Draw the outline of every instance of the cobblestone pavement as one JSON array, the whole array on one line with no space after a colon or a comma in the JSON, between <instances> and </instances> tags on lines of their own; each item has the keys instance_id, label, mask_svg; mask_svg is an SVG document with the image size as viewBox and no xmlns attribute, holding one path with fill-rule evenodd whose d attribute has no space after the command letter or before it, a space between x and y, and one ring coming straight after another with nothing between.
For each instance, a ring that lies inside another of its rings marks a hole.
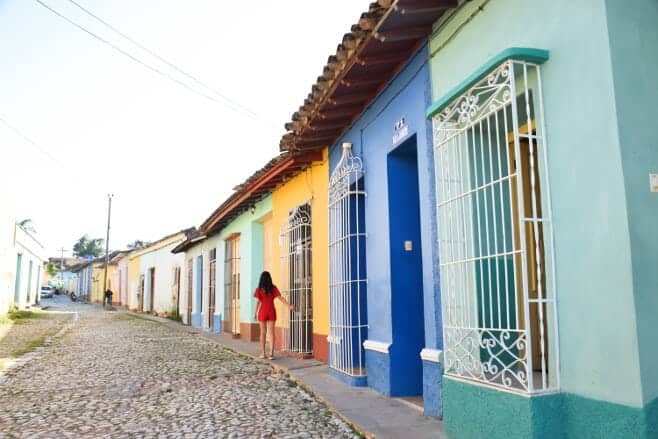
<instances>
[{"instance_id":1,"label":"cobblestone pavement","mask_svg":"<svg viewBox=\"0 0 658 439\"><path fill-rule=\"evenodd\" d=\"M56 334L65 323L71 318L71 314L55 311L47 310L28 313L29 317L18 318L16 319L5 318L0 321L0 371L12 363L15 358L33 349L46 343L49 338Z\"/></svg>"},{"instance_id":2,"label":"cobblestone pavement","mask_svg":"<svg viewBox=\"0 0 658 439\"><path fill-rule=\"evenodd\" d=\"M159 323L114 312L105 312L89 305L71 304L81 317L70 330L21 367L6 371L4 383L0 383L0 438L25 437L186 437L284 437L288 438L319 437L354 437L349 426L282 374L275 371L270 366L221 347L197 335L178 331Z\"/></svg>"}]
</instances>

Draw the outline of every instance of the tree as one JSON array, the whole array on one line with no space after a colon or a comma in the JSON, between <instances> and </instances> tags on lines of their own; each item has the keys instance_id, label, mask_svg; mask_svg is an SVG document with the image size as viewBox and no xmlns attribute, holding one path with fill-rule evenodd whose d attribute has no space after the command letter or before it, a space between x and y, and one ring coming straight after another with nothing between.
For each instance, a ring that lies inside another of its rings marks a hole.
<instances>
[{"instance_id":1,"label":"tree","mask_svg":"<svg viewBox=\"0 0 658 439\"><path fill-rule=\"evenodd\" d=\"M104 239L90 239L86 234L77 241L73 247L73 252L74 256L83 257L91 256L92 257L98 257L104 253L103 247Z\"/></svg>"},{"instance_id":2,"label":"tree","mask_svg":"<svg viewBox=\"0 0 658 439\"><path fill-rule=\"evenodd\" d=\"M149 245L151 243L147 241L137 240L136 240L133 242L128 244L127 247L128 249L133 250L143 248Z\"/></svg>"},{"instance_id":3,"label":"tree","mask_svg":"<svg viewBox=\"0 0 658 439\"><path fill-rule=\"evenodd\" d=\"M36 233L33 222L30 218L27 218L17 222L17 225L23 229L24 230L31 233Z\"/></svg>"},{"instance_id":4,"label":"tree","mask_svg":"<svg viewBox=\"0 0 658 439\"><path fill-rule=\"evenodd\" d=\"M48 262L46 266L45 270L50 276L54 278L57 274L59 272L59 268L54 264L50 262Z\"/></svg>"}]
</instances>

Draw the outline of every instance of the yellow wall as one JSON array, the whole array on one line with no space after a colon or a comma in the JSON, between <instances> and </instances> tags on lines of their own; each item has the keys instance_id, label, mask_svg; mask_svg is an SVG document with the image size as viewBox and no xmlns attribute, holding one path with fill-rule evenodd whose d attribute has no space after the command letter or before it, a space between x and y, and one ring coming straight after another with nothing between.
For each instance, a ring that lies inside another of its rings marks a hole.
<instances>
[{"instance_id":1,"label":"yellow wall","mask_svg":"<svg viewBox=\"0 0 658 439\"><path fill-rule=\"evenodd\" d=\"M104 294L104 283L105 267L101 264L94 264L92 273L91 296L91 301L102 303ZM107 275L108 288L112 290L114 294L113 299L116 298L117 291L116 278L118 278L118 267L115 265L109 265ZM96 278L96 281L92 280Z\"/></svg>"},{"instance_id":2,"label":"yellow wall","mask_svg":"<svg viewBox=\"0 0 658 439\"><path fill-rule=\"evenodd\" d=\"M132 310L137 308L138 306L137 290L138 290L140 274L140 257L137 255L131 255L129 260L128 271L128 282L127 307Z\"/></svg>"},{"instance_id":3,"label":"yellow wall","mask_svg":"<svg viewBox=\"0 0 658 439\"><path fill-rule=\"evenodd\" d=\"M311 201L312 229L313 317L313 334L328 335L329 327L328 256L328 150L324 149L322 162L317 162L275 190L272 195L272 216L274 240L272 251L273 261L272 272L274 283L281 279L281 258L278 237L281 230L287 223L289 213L294 207ZM278 309L277 316L284 315L282 310ZM278 321L276 326L280 326L282 322Z\"/></svg>"}]
</instances>

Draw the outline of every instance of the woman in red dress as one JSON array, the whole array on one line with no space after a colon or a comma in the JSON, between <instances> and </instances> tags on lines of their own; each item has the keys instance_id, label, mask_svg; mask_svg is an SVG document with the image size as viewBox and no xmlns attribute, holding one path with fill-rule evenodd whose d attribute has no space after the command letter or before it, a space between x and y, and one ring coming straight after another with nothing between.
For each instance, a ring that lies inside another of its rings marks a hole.
<instances>
[{"instance_id":1,"label":"woman in red dress","mask_svg":"<svg viewBox=\"0 0 658 439\"><path fill-rule=\"evenodd\" d=\"M282 296L276 286L273 285L271 276L268 271L263 271L260 277L258 287L255 291L254 296L257 300L257 304L255 314L255 319L259 320L260 330L260 339L261 351L260 358L265 358L266 335L269 334L270 338L270 349L268 357L271 361L273 359L275 339L274 325L276 320L276 310L274 304L274 299L278 298L282 302L291 310L294 310L294 305L289 304L287 300Z\"/></svg>"}]
</instances>

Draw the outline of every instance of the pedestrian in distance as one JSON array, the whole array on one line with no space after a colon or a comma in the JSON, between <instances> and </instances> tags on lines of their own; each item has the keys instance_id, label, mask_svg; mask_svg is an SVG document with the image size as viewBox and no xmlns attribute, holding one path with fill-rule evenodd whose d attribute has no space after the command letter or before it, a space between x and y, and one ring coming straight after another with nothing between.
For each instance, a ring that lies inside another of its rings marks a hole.
<instances>
[{"instance_id":1,"label":"pedestrian in distance","mask_svg":"<svg viewBox=\"0 0 658 439\"><path fill-rule=\"evenodd\" d=\"M112 300L113 292L109 288L105 291L104 296L103 306L105 307L106 303L111 307L112 305Z\"/></svg>"},{"instance_id":2,"label":"pedestrian in distance","mask_svg":"<svg viewBox=\"0 0 658 439\"><path fill-rule=\"evenodd\" d=\"M270 345L269 354L267 358L271 360L274 359L274 352L275 338L274 327L276 319L276 309L273 301L278 298L290 311L296 308L288 302L273 283L269 271L263 271L260 277L258 287L255 291L254 296L257 300L257 304L254 318L259 321L260 331L260 341L261 351L260 358L265 358L266 346L266 338L269 338Z\"/></svg>"}]
</instances>

